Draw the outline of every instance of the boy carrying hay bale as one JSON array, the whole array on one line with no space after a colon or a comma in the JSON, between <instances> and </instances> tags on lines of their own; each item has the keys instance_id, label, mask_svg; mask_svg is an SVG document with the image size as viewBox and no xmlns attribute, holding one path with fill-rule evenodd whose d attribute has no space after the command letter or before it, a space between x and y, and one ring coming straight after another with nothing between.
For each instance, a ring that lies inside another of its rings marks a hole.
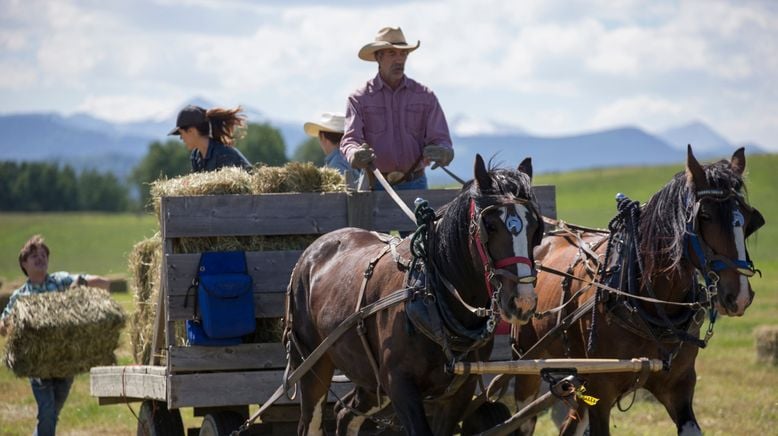
<instances>
[{"instance_id":1,"label":"boy carrying hay bale","mask_svg":"<svg viewBox=\"0 0 778 436\"><path fill-rule=\"evenodd\" d=\"M111 301L107 293L99 290L81 289L65 293L71 286L86 286L107 290L110 283L105 277L83 274L75 275L65 272L48 273L49 249L40 235L35 235L26 242L19 254L19 265L28 280L12 294L8 304L0 316L0 333L4 336L10 332L4 360L16 375L30 377L31 387L38 406L36 435L54 435L59 414L69 393L74 374L88 370L94 364L110 364L113 359L113 351L118 344L119 333L124 323L124 315L118 305Z\"/></svg>"}]
</instances>

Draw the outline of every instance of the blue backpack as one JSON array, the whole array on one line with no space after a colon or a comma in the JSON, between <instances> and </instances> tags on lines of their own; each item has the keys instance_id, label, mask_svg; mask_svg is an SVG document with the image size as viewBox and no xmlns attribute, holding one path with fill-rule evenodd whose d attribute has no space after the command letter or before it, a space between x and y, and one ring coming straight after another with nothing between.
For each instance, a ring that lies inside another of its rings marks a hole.
<instances>
[{"instance_id":1,"label":"blue backpack","mask_svg":"<svg viewBox=\"0 0 778 436\"><path fill-rule=\"evenodd\" d=\"M241 251L229 252L202 252L197 273L186 295L184 305L187 306L189 294L194 291L194 320L188 320L186 324L187 336L191 345L232 345L240 343L240 336L255 332L255 319L252 278L247 272L245 253Z\"/></svg>"}]
</instances>

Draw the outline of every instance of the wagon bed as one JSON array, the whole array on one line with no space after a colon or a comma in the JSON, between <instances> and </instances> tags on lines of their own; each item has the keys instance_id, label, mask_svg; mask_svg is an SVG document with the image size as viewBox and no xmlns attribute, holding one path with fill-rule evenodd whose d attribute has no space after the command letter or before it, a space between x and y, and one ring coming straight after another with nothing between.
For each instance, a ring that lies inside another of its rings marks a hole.
<instances>
[{"instance_id":1,"label":"wagon bed","mask_svg":"<svg viewBox=\"0 0 778 436\"><path fill-rule=\"evenodd\" d=\"M177 197L162 197L160 223L163 249L161 286L154 323L151 358L141 365L93 367L90 376L91 394L103 405L141 401L150 406L141 409L140 422L171 418L177 434L180 420L178 409L194 406L195 416L211 416L211 420L236 420L247 416L249 404L263 404L282 381L287 356L280 342L243 344L234 346L177 346L175 334L185 320L193 318L192 308L184 306L184 298L198 267L199 253L179 254L174 252L173 243L176 238L216 237L223 236L319 235L344 227L358 227L383 232L416 230L414 226L385 192L354 192L350 193L303 193ZM292 269L303 250L246 251L248 270L253 279L255 313L257 318L279 319L283 317L285 292ZM279 434L289 430L288 426L297 421L297 408L291 400L282 397L263 417L263 424L253 430ZM398 191L406 204L412 204L417 197L425 198L435 210L452 199L459 190ZM556 218L555 190L553 186L535 186L535 192L543 215ZM498 336L491 360L509 360L511 355L507 336ZM334 383L333 388L339 397L351 389L350 383Z\"/></svg>"}]
</instances>

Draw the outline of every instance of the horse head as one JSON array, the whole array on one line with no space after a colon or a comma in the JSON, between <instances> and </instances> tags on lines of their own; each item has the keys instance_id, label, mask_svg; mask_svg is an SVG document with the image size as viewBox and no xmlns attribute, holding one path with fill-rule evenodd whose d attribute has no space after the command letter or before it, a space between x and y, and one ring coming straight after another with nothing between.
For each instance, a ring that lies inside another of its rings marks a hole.
<instances>
[{"instance_id":1,"label":"horse head","mask_svg":"<svg viewBox=\"0 0 778 436\"><path fill-rule=\"evenodd\" d=\"M721 313L731 316L741 316L752 301L754 295L749 280L756 272L746 247L746 239L765 223L761 213L746 202L743 178L746 161L743 147L736 150L729 161L723 160L714 164L703 166L696 160L689 145L687 155L686 175L688 191L693 199L686 204L691 209L687 219L687 247L691 261L697 270L703 274L710 292L714 292L716 307Z\"/></svg>"},{"instance_id":2,"label":"horse head","mask_svg":"<svg viewBox=\"0 0 778 436\"><path fill-rule=\"evenodd\" d=\"M469 217L469 243L471 254L480 265L483 271L487 288L492 294L492 310L499 310L502 318L510 323L521 324L528 322L534 313L538 301L535 291L536 271L534 265L533 249L540 243L544 231L543 221L531 189L532 165L530 158L526 158L515 170L499 169L488 171L481 156L477 154L474 165L474 181L469 187L470 198Z\"/></svg>"}]
</instances>

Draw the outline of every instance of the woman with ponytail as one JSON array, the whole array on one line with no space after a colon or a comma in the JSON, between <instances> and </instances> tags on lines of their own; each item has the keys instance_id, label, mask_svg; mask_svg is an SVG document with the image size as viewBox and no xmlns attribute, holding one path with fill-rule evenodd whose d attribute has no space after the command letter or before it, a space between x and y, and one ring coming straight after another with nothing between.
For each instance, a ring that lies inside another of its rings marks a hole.
<instances>
[{"instance_id":1,"label":"woman with ponytail","mask_svg":"<svg viewBox=\"0 0 778 436\"><path fill-rule=\"evenodd\" d=\"M213 171L226 166L234 166L249 170L252 166L239 150L233 146L236 132L240 128L244 127L246 120L240 107L233 109L213 108L207 111L199 106L189 105L180 111L177 118L176 127L170 131L169 135L179 135L191 154L192 172L198 172Z\"/></svg>"}]
</instances>

